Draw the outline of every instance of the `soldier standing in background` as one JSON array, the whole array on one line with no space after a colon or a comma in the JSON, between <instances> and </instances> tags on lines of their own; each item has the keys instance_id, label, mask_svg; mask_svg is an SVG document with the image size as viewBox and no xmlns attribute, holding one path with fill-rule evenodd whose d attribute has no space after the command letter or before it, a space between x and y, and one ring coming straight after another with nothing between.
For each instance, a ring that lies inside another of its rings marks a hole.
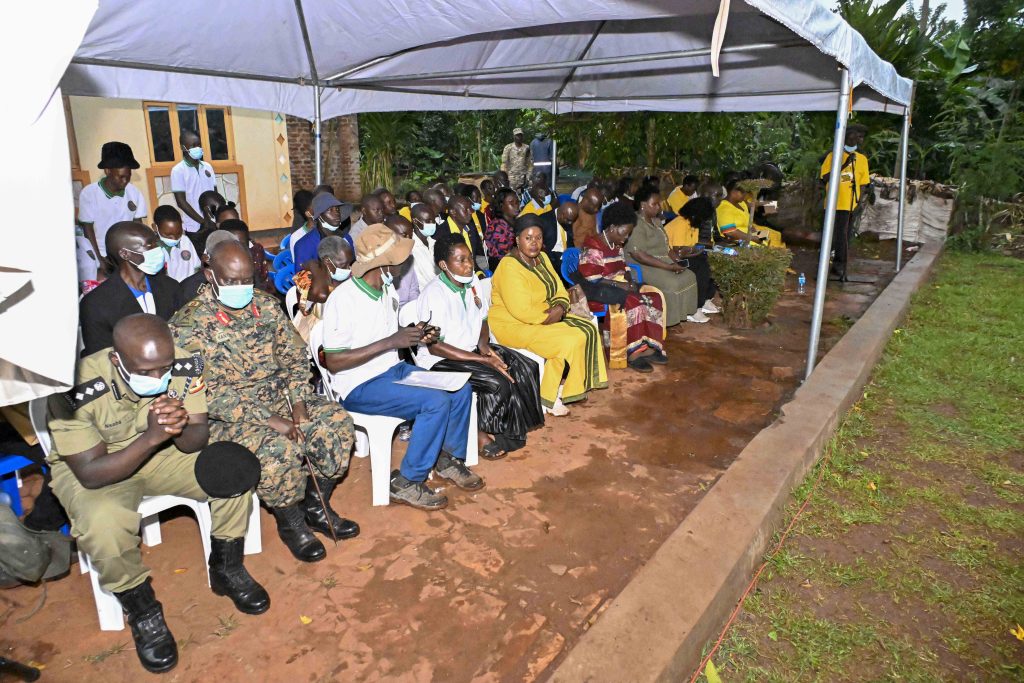
<instances>
[{"instance_id":1,"label":"soldier standing in background","mask_svg":"<svg viewBox=\"0 0 1024 683\"><path fill-rule=\"evenodd\" d=\"M172 319L172 330L177 344L189 351L203 353L207 360L206 381L208 386L211 433L215 439L234 441L253 451L261 462L261 477L256 493L275 515L279 536L296 558L309 563L323 559L327 551L310 529L344 539L357 536L360 526L337 515L328 504L338 481L347 470L354 437L352 420L341 406L316 395L309 382L309 363L304 344L271 295L253 289L253 265L248 250L233 240L217 244L209 253L209 268L205 271L209 284ZM307 456L312 464L322 500L305 465Z\"/></svg>"},{"instance_id":2,"label":"soldier standing in background","mask_svg":"<svg viewBox=\"0 0 1024 683\"><path fill-rule=\"evenodd\" d=\"M524 143L524 136L522 128L513 129L513 142L506 145L503 150L500 170L507 173L510 187L520 193L525 186L527 179L530 175L533 164L530 147Z\"/></svg>"}]
</instances>

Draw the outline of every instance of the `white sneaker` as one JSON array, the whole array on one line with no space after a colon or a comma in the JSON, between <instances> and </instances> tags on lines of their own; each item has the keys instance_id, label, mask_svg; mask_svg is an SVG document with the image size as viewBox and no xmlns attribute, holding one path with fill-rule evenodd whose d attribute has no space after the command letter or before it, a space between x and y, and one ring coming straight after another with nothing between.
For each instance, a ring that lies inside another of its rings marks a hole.
<instances>
[{"instance_id":1,"label":"white sneaker","mask_svg":"<svg viewBox=\"0 0 1024 683\"><path fill-rule=\"evenodd\" d=\"M703 305L701 311L706 314L715 314L720 313L720 310L714 303L711 299L707 299Z\"/></svg>"},{"instance_id":2,"label":"white sneaker","mask_svg":"<svg viewBox=\"0 0 1024 683\"><path fill-rule=\"evenodd\" d=\"M706 323L710 321L710 318L707 317L702 310L697 310L694 315L687 315L687 321L694 323Z\"/></svg>"},{"instance_id":3,"label":"white sneaker","mask_svg":"<svg viewBox=\"0 0 1024 683\"><path fill-rule=\"evenodd\" d=\"M549 414L556 417L561 417L569 414L569 410L563 403L559 397L552 408L543 407L544 414Z\"/></svg>"}]
</instances>

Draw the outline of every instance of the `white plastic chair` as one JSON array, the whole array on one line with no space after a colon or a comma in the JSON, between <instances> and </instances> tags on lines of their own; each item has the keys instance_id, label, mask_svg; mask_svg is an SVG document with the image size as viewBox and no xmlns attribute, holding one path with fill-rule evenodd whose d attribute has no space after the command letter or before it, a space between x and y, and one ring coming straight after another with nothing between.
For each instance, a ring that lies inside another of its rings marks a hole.
<instances>
[{"instance_id":1,"label":"white plastic chair","mask_svg":"<svg viewBox=\"0 0 1024 683\"><path fill-rule=\"evenodd\" d=\"M289 320L294 321L298 313L296 309L299 297L297 287L292 286L285 295L285 302L286 314Z\"/></svg>"},{"instance_id":2,"label":"white plastic chair","mask_svg":"<svg viewBox=\"0 0 1024 683\"><path fill-rule=\"evenodd\" d=\"M137 510L142 517L140 534L145 545L152 547L162 543L158 513L174 507L184 506L193 510L198 522L209 584L209 569L208 565L211 548L212 515L208 503L171 495L144 497ZM89 572L101 630L118 631L124 628L123 613L120 603L114 595L100 586L98 573L86 553L80 550L78 554L81 574ZM46 425L46 397L34 399L29 405L29 413L31 422L40 444L47 456L51 453L52 444L50 434ZM262 547L258 499L254 492L252 510L244 543L244 554L261 553Z\"/></svg>"}]
</instances>

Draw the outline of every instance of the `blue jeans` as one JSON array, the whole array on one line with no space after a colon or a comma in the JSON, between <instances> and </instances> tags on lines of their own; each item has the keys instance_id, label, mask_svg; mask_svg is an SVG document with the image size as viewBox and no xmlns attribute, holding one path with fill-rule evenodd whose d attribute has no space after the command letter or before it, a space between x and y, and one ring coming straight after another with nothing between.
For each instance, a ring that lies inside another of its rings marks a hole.
<instances>
[{"instance_id":1,"label":"blue jeans","mask_svg":"<svg viewBox=\"0 0 1024 683\"><path fill-rule=\"evenodd\" d=\"M442 449L458 459L465 461L472 394L469 382L456 392L399 385L394 382L422 369L401 361L378 376L364 382L352 390L343 402L346 409L365 414L390 416L414 421L412 434L400 468L401 474L411 481L425 481Z\"/></svg>"}]
</instances>

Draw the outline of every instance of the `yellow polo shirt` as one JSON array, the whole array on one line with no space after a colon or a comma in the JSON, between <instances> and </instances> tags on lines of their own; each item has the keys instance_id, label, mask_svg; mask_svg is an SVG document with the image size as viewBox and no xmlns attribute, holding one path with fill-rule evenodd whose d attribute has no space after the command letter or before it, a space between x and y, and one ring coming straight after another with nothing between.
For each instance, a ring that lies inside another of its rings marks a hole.
<instances>
[{"instance_id":1,"label":"yellow polo shirt","mask_svg":"<svg viewBox=\"0 0 1024 683\"><path fill-rule=\"evenodd\" d=\"M857 207L860 199L860 187L870 183L870 176L867 156L854 151L854 160L848 164L849 153L844 151L842 161L845 166L841 171L841 181L839 187L836 206L837 210L851 211ZM831 169L832 156L830 151L825 158L821 168L820 177L827 175ZM827 193L825 201L827 202Z\"/></svg>"}]
</instances>

